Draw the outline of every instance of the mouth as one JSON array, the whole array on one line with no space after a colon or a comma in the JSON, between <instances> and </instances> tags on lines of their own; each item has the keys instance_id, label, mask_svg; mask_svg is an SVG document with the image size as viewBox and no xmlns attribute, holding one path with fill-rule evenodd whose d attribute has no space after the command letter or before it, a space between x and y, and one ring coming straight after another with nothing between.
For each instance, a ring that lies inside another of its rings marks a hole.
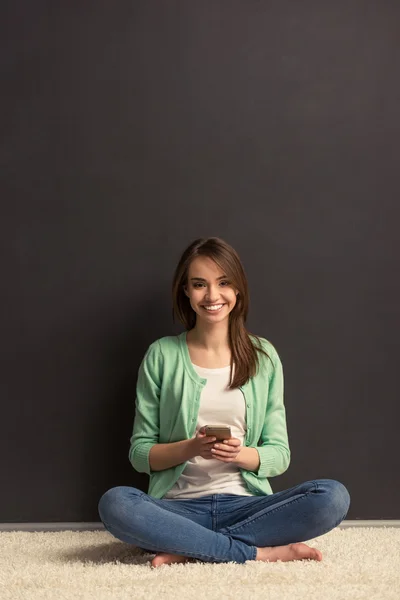
<instances>
[{"instance_id":1,"label":"mouth","mask_svg":"<svg viewBox=\"0 0 400 600\"><path fill-rule=\"evenodd\" d=\"M210 305L203 305L202 307L207 313L212 314L218 314L222 310L225 305L225 302L224 304Z\"/></svg>"}]
</instances>

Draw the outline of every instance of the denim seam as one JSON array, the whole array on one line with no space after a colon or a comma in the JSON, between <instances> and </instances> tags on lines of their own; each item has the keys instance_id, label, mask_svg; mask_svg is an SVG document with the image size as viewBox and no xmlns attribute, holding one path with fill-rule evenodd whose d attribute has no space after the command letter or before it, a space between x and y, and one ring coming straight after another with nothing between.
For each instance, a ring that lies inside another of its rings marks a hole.
<instances>
[{"instance_id":1,"label":"denim seam","mask_svg":"<svg viewBox=\"0 0 400 600\"><path fill-rule=\"evenodd\" d=\"M192 514L200 515L205 514L202 512L188 511L180 509L176 510L172 508L172 504L168 503L170 504L164 505L163 504L162 508L180 516L187 515L194 515ZM154 502L153 498L144 494L143 493L142 499L149 501L158 507L160 507L160 505L156 502Z\"/></svg>"},{"instance_id":2,"label":"denim seam","mask_svg":"<svg viewBox=\"0 0 400 600\"><path fill-rule=\"evenodd\" d=\"M315 492L315 490L311 490L301 495L303 496L299 498L295 498L289 502L286 502L280 506L271 510L267 508L263 510L260 514L249 517L244 521L232 526L226 528L222 528L222 531L225 530L230 533L237 533L242 528L246 526L252 522L256 523L260 519L273 514L278 511L282 510L289 506L302 500L309 495ZM318 488L317 484L313 481L316 490Z\"/></svg>"}]
</instances>

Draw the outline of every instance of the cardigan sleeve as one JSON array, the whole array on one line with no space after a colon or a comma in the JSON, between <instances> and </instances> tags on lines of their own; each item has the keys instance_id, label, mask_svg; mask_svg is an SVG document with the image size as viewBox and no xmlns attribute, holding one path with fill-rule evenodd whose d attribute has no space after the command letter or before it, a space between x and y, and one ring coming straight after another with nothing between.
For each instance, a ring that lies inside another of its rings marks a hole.
<instances>
[{"instance_id":1,"label":"cardigan sleeve","mask_svg":"<svg viewBox=\"0 0 400 600\"><path fill-rule=\"evenodd\" d=\"M139 367L136 391L136 399L135 403L136 411L133 428L133 432L130 441L129 460L136 471L150 474L149 453L152 446L158 442L159 438L159 408L163 359L160 344L158 340L150 345Z\"/></svg>"},{"instance_id":2,"label":"cardigan sleeve","mask_svg":"<svg viewBox=\"0 0 400 600\"><path fill-rule=\"evenodd\" d=\"M275 350L273 356L274 367L269 379L269 383L268 396L264 421L260 438L261 444L256 448L259 454L260 460L260 464L256 476L261 478L272 477L279 475L286 471L290 463L290 452L288 438L286 419L286 413L284 403L284 384L282 363Z\"/></svg>"}]
</instances>

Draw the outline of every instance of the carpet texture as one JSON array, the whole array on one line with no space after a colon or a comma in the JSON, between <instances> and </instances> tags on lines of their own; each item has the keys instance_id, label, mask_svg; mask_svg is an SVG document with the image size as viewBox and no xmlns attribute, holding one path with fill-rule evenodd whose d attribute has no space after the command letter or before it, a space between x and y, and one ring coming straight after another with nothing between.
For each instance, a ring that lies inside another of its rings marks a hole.
<instances>
[{"instance_id":1,"label":"carpet texture","mask_svg":"<svg viewBox=\"0 0 400 600\"><path fill-rule=\"evenodd\" d=\"M197 562L152 568L149 561L153 556L117 540L106 531L78 532L0 532L0 599L5 600L35 600L39 599L58 600L135 600L172 599L227 600L239 598L249 600L299 600L315 598L319 600L400 600L400 528L335 528L335 530L307 542L311 546L319 548L323 555L323 562L301 561L267 563L250 561L242 565L232 563L214 564Z\"/></svg>"}]
</instances>

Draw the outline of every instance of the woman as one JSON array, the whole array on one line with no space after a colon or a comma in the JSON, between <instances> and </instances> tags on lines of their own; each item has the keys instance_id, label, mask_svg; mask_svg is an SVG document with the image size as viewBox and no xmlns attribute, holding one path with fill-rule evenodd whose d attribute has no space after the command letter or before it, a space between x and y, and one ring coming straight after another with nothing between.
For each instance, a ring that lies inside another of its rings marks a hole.
<instances>
[{"instance_id":1,"label":"woman","mask_svg":"<svg viewBox=\"0 0 400 600\"><path fill-rule=\"evenodd\" d=\"M184 252L176 268L173 283L173 312L185 326L185 332L177 336L163 337L150 345L139 368L135 416L129 459L136 470L151 475L147 494L135 488L122 486L110 489L99 500L99 514L106 529L116 538L140 547L156 555L151 561L152 567L195 559L206 562L285 561L300 559L322 560L321 552L302 543L330 531L346 517L350 501L348 491L340 482L327 479L310 481L274 494L267 479L286 472L290 461L283 393L283 375L281 361L273 345L264 338L250 334L245 327L249 303L248 285L242 264L236 251L219 237L194 240ZM229 426L232 436L224 441L205 434L205 425Z\"/></svg>"}]
</instances>

